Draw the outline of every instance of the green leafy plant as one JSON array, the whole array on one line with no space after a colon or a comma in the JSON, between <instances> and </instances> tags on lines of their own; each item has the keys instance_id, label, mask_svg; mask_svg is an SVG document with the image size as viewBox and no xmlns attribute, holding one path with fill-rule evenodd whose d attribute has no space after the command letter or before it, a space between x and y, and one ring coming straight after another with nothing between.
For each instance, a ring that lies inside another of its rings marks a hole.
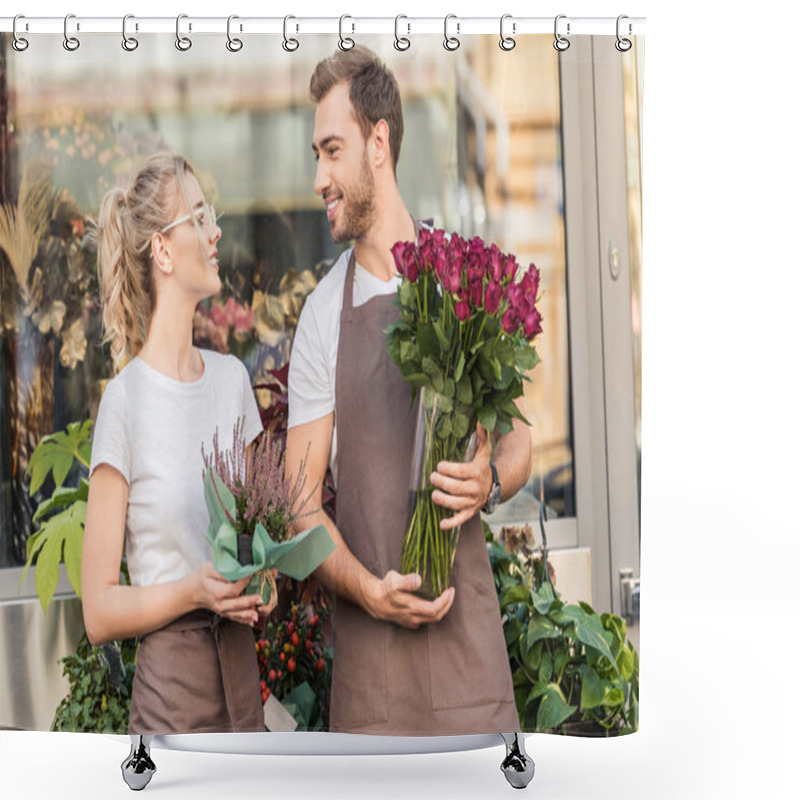
<instances>
[{"instance_id":1,"label":"green leafy plant","mask_svg":"<svg viewBox=\"0 0 800 800\"><path fill-rule=\"evenodd\" d=\"M495 541L492 532L484 523L490 558L501 608L518 713L522 730L555 731L587 735L610 735L634 732L638 726L639 664L637 651L626 638L626 621L615 614L597 614L588 603L566 604L554 588L545 550L531 548L517 537L506 536L506 544ZM508 538L517 538L516 544L508 548Z\"/></svg>"},{"instance_id":2,"label":"green leafy plant","mask_svg":"<svg viewBox=\"0 0 800 800\"><path fill-rule=\"evenodd\" d=\"M30 479L29 493L32 497L43 485L48 475L52 474L55 490L39 504L33 518L33 522L39 522L39 528L28 538L26 546L26 561L21 580L21 584L34 561L37 593L46 614L58 581L59 565L63 560L71 584L79 599L81 595L81 558L88 492L88 481L81 475L77 486L63 486L64 482L73 469L76 462L88 472L91 455L91 420L70 423L66 430L42 437L31 457L26 474Z\"/></svg>"},{"instance_id":3,"label":"green leafy plant","mask_svg":"<svg viewBox=\"0 0 800 800\"><path fill-rule=\"evenodd\" d=\"M125 640L119 648L115 642L92 648L84 634L79 643L76 653L61 659L63 674L69 681L69 692L57 707L51 730L56 731L82 732L127 733L136 649L135 640Z\"/></svg>"}]
</instances>

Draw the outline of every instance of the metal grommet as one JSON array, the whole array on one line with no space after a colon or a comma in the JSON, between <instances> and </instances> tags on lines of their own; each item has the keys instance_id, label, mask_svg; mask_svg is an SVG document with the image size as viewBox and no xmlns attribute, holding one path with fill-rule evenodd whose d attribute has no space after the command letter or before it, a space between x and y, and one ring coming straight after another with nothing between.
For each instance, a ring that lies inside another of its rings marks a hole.
<instances>
[{"instance_id":1,"label":"metal grommet","mask_svg":"<svg viewBox=\"0 0 800 800\"><path fill-rule=\"evenodd\" d=\"M616 27L616 39L615 46L618 51L622 52L626 52L631 49L632 43L630 39L620 37L620 24L623 19L630 19L625 15L621 15L617 18ZM628 34L631 35L632 31L632 27L630 23L628 25Z\"/></svg>"},{"instance_id":2,"label":"metal grommet","mask_svg":"<svg viewBox=\"0 0 800 800\"><path fill-rule=\"evenodd\" d=\"M175 45L178 50L184 52L190 49L192 45L192 41L189 37L181 35L180 28L180 23L182 19L188 18L188 14L179 14L176 19L176 38ZM191 22L189 28L191 32Z\"/></svg>"},{"instance_id":3,"label":"metal grommet","mask_svg":"<svg viewBox=\"0 0 800 800\"><path fill-rule=\"evenodd\" d=\"M123 17L122 32L122 43L121 45L126 51L131 52L137 49L139 45L138 38L127 36L127 20L136 18L132 14L128 14Z\"/></svg>"},{"instance_id":4,"label":"metal grommet","mask_svg":"<svg viewBox=\"0 0 800 800\"><path fill-rule=\"evenodd\" d=\"M457 50L460 46L460 40L456 37L452 37L448 36L448 24L450 19L457 19L456 14L449 14L445 17L444 26L444 38L443 45L446 50L451 51ZM460 26L457 22L456 31L458 34Z\"/></svg>"},{"instance_id":5,"label":"metal grommet","mask_svg":"<svg viewBox=\"0 0 800 800\"><path fill-rule=\"evenodd\" d=\"M406 15L400 14L395 19L395 29L394 27L395 37L394 46L397 51L405 51L409 49L411 45L410 39L406 37L399 37L399 21L402 19L407 19ZM410 24L407 22L408 33L410 33Z\"/></svg>"},{"instance_id":6,"label":"metal grommet","mask_svg":"<svg viewBox=\"0 0 800 800\"><path fill-rule=\"evenodd\" d=\"M232 15L228 17L227 24L227 37L226 48L231 52L237 52L242 49L243 43L241 39L231 36L231 24L234 19L239 19L238 15Z\"/></svg>"},{"instance_id":7,"label":"metal grommet","mask_svg":"<svg viewBox=\"0 0 800 800\"><path fill-rule=\"evenodd\" d=\"M291 15L287 15L284 19L283 26L283 39L282 46L285 51L290 52L296 51L299 47L299 40L293 37L288 37L287 30L288 21L296 19L297 18Z\"/></svg>"},{"instance_id":8,"label":"metal grommet","mask_svg":"<svg viewBox=\"0 0 800 800\"><path fill-rule=\"evenodd\" d=\"M511 37L504 36L504 23L506 19L512 18L512 14L505 14L501 17L500 24L500 37L499 46L502 50L507 51L513 50L516 44L515 40ZM512 23L512 32L515 32L515 23Z\"/></svg>"},{"instance_id":9,"label":"metal grommet","mask_svg":"<svg viewBox=\"0 0 800 800\"><path fill-rule=\"evenodd\" d=\"M29 41L25 38L18 35L17 30L17 24L19 19L25 19L24 15L19 14L13 17L13 27L12 25L13 37L12 46L16 51L21 52L27 49L29 45Z\"/></svg>"},{"instance_id":10,"label":"metal grommet","mask_svg":"<svg viewBox=\"0 0 800 800\"><path fill-rule=\"evenodd\" d=\"M560 14L555 17L554 30L555 39L553 44L554 48L560 52L566 51L570 45L570 41L559 33L558 28L559 20L568 18L564 14ZM570 32L570 23L567 21L567 36Z\"/></svg>"},{"instance_id":11,"label":"metal grommet","mask_svg":"<svg viewBox=\"0 0 800 800\"><path fill-rule=\"evenodd\" d=\"M343 51L350 51L355 45L354 40L350 37L343 37L343 23L345 19L352 19L351 15L345 14L340 17L339 24L339 39L338 46ZM353 33L356 27L353 24Z\"/></svg>"},{"instance_id":12,"label":"metal grommet","mask_svg":"<svg viewBox=\"0 0 800 800\"><path fill-rule=\"evenodd\" d=\"M77 37L70 36L68 33L68 23L70 19L74 19L77 15L73 14L67 14L64 19L64 36L63 47L70 52L77 50L80 45L80 42Z\"/></svg>"}]
</instances>

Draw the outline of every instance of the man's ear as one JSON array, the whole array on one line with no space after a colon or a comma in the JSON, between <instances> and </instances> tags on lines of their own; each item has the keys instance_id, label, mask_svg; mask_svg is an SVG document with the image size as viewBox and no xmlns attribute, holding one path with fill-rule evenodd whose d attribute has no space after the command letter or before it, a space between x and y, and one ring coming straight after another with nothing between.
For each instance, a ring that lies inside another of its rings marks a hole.
<instances>
[{"instance_id":1,"label":"man's ear","mask_svg":"<svg viewBox=\"0 0 800 800\"><path fill-rule=\"evenodd\" d=\"M155 267L165 274L171 274L173 270L173 265L167 241L162 233L154 233L151 239L151 246L152 260Z\"/></svg>"},{"instance_id":2,"label":"man's ear","mask_svg":"<svg viewBox=\"0 0 800 800\"><path fill-rule=\"evenodd\" d=\"M384 119L380 119L373 128L372 137L374 166L377 168L391 163L391 156L389 134L390 133L388 124Z\"/></svg>"}]
</instances>

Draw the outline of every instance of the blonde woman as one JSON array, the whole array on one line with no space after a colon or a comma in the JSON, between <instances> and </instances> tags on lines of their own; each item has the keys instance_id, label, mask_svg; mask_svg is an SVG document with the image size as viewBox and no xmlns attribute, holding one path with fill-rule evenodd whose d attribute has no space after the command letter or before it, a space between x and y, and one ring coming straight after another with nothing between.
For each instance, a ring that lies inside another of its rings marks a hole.
<instances>
[{"instance_id":1,"label":"blonde woman","mask_svg":"<svg viewBox=\"0 0 800 800\"><path fill-rule=\"evenodd\" d=\"M129 726L131 735L149 734L263 730L263 715L252 625L257 621L259 597L241 595L248 580L230 583L214 571L205 535L208 518L203 496L201 444L209 451L217 428L222 449L230 446L235 420L243 419L248 444L261 432L261 421L245 367L236 358L192 347L192 318L198 302L220 291L216 246L222 234L191 167L182 156L170 153L151 156L127 189L112 189L102 201L97 231L104 328L119 373L106 386L95 425L83 550L82 587L85 628L91 643L140 636ZM132 585L120 585L119 568L124 546Z\"/></svg>"}]
</instances>

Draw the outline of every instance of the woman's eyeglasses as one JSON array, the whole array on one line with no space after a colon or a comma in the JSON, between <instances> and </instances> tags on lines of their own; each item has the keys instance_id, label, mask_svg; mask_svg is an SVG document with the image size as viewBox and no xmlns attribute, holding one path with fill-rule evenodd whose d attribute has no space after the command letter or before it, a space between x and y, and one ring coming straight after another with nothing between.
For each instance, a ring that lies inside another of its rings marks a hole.
<instances>
[{"instance_id":1,"label":"woman's eyeglasses","mask_svg":"<svg viewBox=\"0 0 800 800\"><path fill-rule=\"evenodd\" d=\"M206 232L212 232L216 225L218 219L214 207L205 203L202 207L198 208L174 221L161 230L160 233L165 233L177 226L193 219Z\"/></svg>"}]
</instances>

